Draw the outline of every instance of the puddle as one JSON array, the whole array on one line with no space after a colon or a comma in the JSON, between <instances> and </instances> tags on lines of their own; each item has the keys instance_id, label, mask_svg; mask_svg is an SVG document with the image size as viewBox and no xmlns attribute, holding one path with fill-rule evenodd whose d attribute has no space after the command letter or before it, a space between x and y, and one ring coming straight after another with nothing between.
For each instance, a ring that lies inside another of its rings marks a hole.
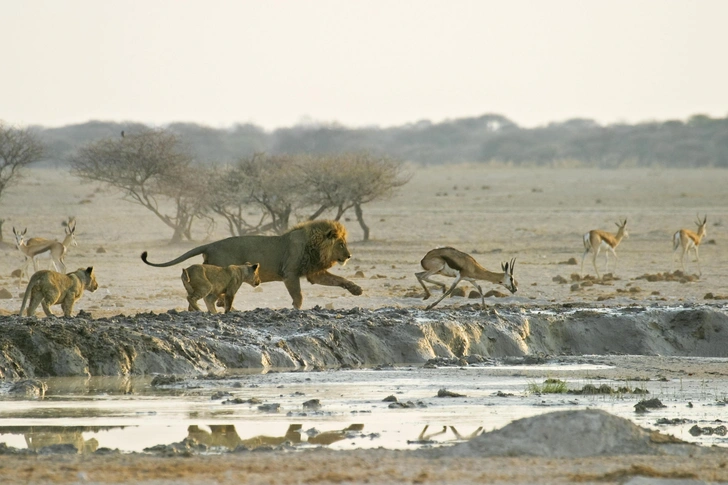
<instances>
[{"instance_id":1,"label":"puddle","mask_svg":"<svg viewBox=\"0 0 728 485\"><path fill-rule=\"evenodd\" d=\"M632 382L567 377L572 370L606 369L603 365L549 365L446 368L399 367L380 370L252 373L241 371L225 378L187 379L170 386L152 387L150 378L47 378L48 389L45 400L0 400L0 443L19 448L41 449L46 446L67 443L89 453L103 447L131 452L192 437L215 452L231 450L237 447L276 446L285 442L296 448L325 446L335 449L373 448L404 449L448 445L503 426L516 419L559 410L598 408L628 419L644 427L669 433L684 440L705 445L728 446L728 436L712 435L691 436L689 429L695 425L717 427L726 413L725 398L728 392L724 381L683 380ZM620 394L607 395L531 394L528 389L543 383L544 376L566 380L569 389L581 389L585 384L606 385L616 389L625 385L647 389L648 395ZM666 406L644 414L635 414L634 405L641 399L659 398ZM409 408L390 408L387 396L395 396L400 403L412 403ZM439 389L446 389L465 397L436 398ZM659 418L686 420L678 424L667 426L656 424ZM319 409L304 408L304 403L317 398ZM259 406L279 404L277 412L261 410Z\"/></svg>"}]
</instances>

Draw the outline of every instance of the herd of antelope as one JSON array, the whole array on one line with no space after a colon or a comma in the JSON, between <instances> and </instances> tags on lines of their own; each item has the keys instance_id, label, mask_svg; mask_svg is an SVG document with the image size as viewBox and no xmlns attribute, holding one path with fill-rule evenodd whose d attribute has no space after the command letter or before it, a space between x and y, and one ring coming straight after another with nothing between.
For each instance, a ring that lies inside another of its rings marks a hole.
<instances>
[{"instance_id":1,"label":"herd of antelope","mask_svg":"<svg viewBox=\"0 0 728 485\"><path fill-rule=\"evenodd\" d=\"M493 272L484 268L470 255L450 247L445 247L430 250L421 261L421 265L425 271L414 274L425 291L425 301L432 295L424 282L431 283L441 288L444 293L426 309L431 309L452 292L460 281L464 280L473 284L478 290L481 297L481 305L485 307L483 291L477 281L487 281L504 286L512 293L517 292L517 282L513 275L515 259L502 263L502 272ZM614 224L619 228L615 234L600 230L591 230L583 235L584 252L581 263L581 274L583 274L584 261L588 253L592 253L592 261L597 277L601 279L596 263L596 259L601 250L605 249L605 274L608 270L609 252L613 255L615 260L614 269L616 271L617 258L616 249L622 239L629 236L626 229L627 219ZM690 250L694 250L699 272L702 276L698 247L707 233L707 215L701 220L698 214L696 221L697 232L687 229L679 229L672 237L674 254L681 248L680 261L683 271L686 271L686 262ZM455 278L454 283L446 291L447 285L429 278L435 275L439 275Z\"/></svg>"},{"instance_id":2,"label":"herd of antelope","mask_svg":"<svg viewBox=\"0 0 728 485\"><path fill-rule=\"evenodd\" d=\"M468 281L476 287L481 297L481 305L485 308L484 293L478 281L486 281L503 286L513 293L517 291L518 285L513 273L515 265L515 258L501 264L502 272L489 271L482 266L470 255L451 247L441 247L429 251L420 262L424 271L414 273L425 292L424 300L432 296L425 282L433 284L442 290L442 295L425 309L431 309L451 293L461 281ZM49 260L49 267L58 272L65 273L64 258L71 244L76 246L75 231L76 225L75 218L71 217L64 224L66 233L62 242L37 237L25 239L27 228L22 231L13 230L17 249L27 258L21 269L20 280L25 276L29 278L28 269L32 261L34 271L38 271L40 258ZM616 233L599 230L591 230L583 235L584 250L581 263L581 275L587 254L591 253L592 263L598 278L601 278L596 261L598 255L603 249L605 256L605 274L608 270L610 252L615 260L613 271L615 271L618 259L616 249L620 242L629 235L626 229L627 219L615 223L618 229ZM672 235L673 249L673 259L678 250L681 267L685 272L690 250L694 252L698 270L701 275L699 252L700 243L707 233L707 215L700 219L699 214L696 219L697 231L682 228ZM430 278L439 275L455 279L450 287L439 281Z\"/></svg>"}]
</instances>

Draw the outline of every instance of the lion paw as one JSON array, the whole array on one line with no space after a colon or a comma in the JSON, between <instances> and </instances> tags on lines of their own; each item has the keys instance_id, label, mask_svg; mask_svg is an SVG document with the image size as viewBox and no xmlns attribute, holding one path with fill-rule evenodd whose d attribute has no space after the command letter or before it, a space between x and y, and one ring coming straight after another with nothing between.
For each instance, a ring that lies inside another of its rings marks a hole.
<instances>
[{"instance_id":1,"label":"lion paw","mask_svg":"<svg viewBox=\"0 0 728 485\"><path fill-rule=\"evenodd\" d=\"M347 288L353 295L360 296L363 292L362 288L357 285L352 285Z\"/></svg>"}]
</instances>

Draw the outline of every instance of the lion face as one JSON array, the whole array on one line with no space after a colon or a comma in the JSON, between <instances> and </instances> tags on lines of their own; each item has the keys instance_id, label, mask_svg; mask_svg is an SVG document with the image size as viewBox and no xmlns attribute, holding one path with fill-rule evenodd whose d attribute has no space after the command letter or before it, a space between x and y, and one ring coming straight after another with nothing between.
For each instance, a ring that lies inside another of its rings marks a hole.
<instances>
[{"instance_id":1,"label":"lion face","mask_svg":"<svg viewBox=\"0 0 728 485\"><path fill-rule=\"evenodd\" d=\"M89 267L84 270L86 276L86 280L84 284L85 289L89 291L94 292L98 289L98 284L95 277L94 267Z\"/></svg>"},{"instance_id":2,"label":"lion face","mask_svg":"<svg viewBox=\"0 0 728 485\"><path fill-rule=\"evenodd\" d=\"M244 267L244 276L243 281L249 284L254 287L260 286L261 281L259 275L259 264L257 263L254 264L248 263L242 266Z\"/></svg>"},{"instance_id":3,"label":"lion face","mask_svg":"<svg viewBox=\"0 0 728 485\"><path fill-rule=\"evenodd\" d=\"M332 251L332 259L344 266L349 259L351 258L351 254L348 249L345 239L336 239L333 246Z\"/></svg>"}]
</instances>

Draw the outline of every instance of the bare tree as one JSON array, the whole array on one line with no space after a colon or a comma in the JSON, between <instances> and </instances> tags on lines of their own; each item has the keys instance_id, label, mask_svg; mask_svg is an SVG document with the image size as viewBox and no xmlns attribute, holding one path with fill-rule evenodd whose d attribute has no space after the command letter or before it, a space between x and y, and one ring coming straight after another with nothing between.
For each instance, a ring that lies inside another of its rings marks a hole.
<instances>
[{"instance_id":1,"label":"bare tree","mask_svg":"<svg viewBox=\"0 0 728 485\"><path fill-rule=\"evenodd\" d=\"M21 177L24 169L28 166L41 160L45 154L45 146L33 132L26 128L24 129L10 127L0 122L0 199L7 188L16 184Z\"/></svg>"},{"instance_id":2,"label":"bare tree","mask_svg":"<svg viewBox=\"0 0 728 485\"><path fill-rule=\"evenodd\" d=\"M236 236L259 234L272 229L271 224L263 224L270 218L268 213L257 206L253 194L256 188L253 180L236 167L227 166L222 168L210 169L205 179L208 187L205 191L205 203L213 213L217 214L223 218L230 234Z\"/></svg>"},{"instance_id":3,"label":"bare tree","mask_svg":"<svg viewBox=\"0 0 728 485\"><path fill-rule=\"evenodd\" d=\"M406 171L403 163L399 160L385 156L378 156L365 151L322 157L305 164L302 170L307 185L311 190L307 196L307 202L318 207L311 218L315 218L328 209L336 209L335 219L339 220L347 210L354 208L357 219L364 233L363 241L369 240L370 229L364 221L362 206L367 203L391 197L397 189L408 182L412 175Z\"/></svg>"},{"instance_id":4,"label":"bare tree","mask_svg":"<svg viewBox=\"0 0 728 485\"><path fill-rule=\"evenodd\" d=\"M240 179L245 181L251 201L263 210L266 216L270 218L270 225L266 227L277 233L283 233L288 229L291 217L302 203L302 189L300 174L300 157L288 155L281 155L271 156L259 153L249 158L240 160L235 168Z\"/></svg>"},{"instance_id":5,"label":"bare tree","mask_svg":"<svg viewBox=\"0 0 728 485\"><path fill-rule=\"evenodd\" d=\"M336 211L335 220L339 220L351 205L349 190L350 177L342 163L342 157L338 155L324 155L320 156L312 156L305 159L300 168L302 182L308 189L305 194L305 204L317 208L307 219L313 220L319 217L328 210L332 209Z\"/></svg>"},{"instance_id":6,"label":"bare tree","mask_svg":"<svg viewBox=\"0 0 728 485\"><path fill-rule=\"evenodd\" d=\"M71 173L83 179L104 183L121 191L126 199L146 207L174 231L171 242L179 242L184 238L191 239L191 225L195 218L204 216L204 206L201 202L201 191L204 186L196 170L192 167L189 151L174 134L165 130L147 129L127 134L123 137L104 139L81 147L70 159ZM165 200L171 201L174 207L173 214L166 213L160 202Z\"/></svg>"}]
</instances>

